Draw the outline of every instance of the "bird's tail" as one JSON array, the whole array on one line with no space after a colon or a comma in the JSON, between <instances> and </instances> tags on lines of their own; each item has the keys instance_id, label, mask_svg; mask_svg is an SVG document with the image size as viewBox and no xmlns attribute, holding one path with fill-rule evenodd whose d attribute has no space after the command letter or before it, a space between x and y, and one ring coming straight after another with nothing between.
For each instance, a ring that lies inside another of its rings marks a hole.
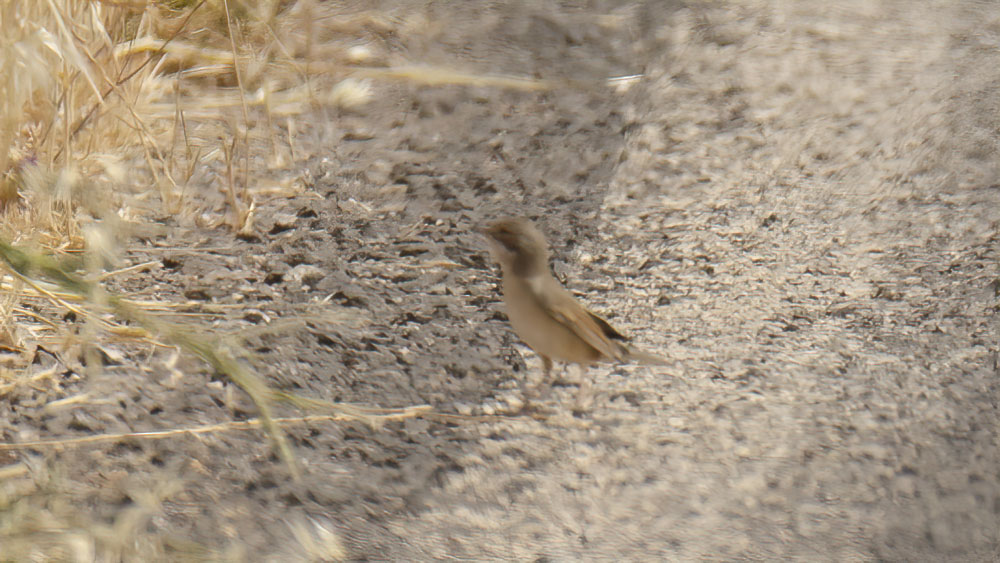
<instances>
[{"instance_id":1,"label":"bird's tail","mask_svg":"<svg viewBox=\"0 0 1000 563\"><path fill-rule=\"evenodd\" d=\"M629 348L627 356L628 360L640 363L652 365L667 365L668 361L663 357L635 349Z\"/></svg>"}]
</instances>

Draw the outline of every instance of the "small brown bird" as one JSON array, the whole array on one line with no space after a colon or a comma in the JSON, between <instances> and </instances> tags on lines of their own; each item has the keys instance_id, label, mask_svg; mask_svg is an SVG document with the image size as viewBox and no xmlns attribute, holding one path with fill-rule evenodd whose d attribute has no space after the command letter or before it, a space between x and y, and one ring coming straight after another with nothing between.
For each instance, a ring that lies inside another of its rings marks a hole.
<instances>
[{"instance_id":1,"label":"small brown bird","mask_svg":"<svg viewBox=\"0 0 1000 563\"><path fill-rule=\"evenodd\" d=\"M491 253L502 269L502 289L508 317L516 333L542 360L547 381L550 376L554 360L587 366L601 360L636 361L648 363L666 363L663 358L633 349L625 345L626 338L603 319L588 310L553 277L549 265L548 245L542 233L527 218L509 218L498 221L483 231L490 243Z\"/></svg>"}]
</instances>

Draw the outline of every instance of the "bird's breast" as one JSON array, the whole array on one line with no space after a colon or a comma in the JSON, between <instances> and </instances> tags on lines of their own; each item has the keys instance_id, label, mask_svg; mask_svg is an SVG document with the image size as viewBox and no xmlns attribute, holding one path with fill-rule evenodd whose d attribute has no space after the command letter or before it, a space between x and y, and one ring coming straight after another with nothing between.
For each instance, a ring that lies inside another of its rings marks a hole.
<instances>
[{"instance_id":1,"label":"bird's breast","mask_svg":"<svg viewBox=\"0 0 1000 563\"><path fill-rule=\"evenodd\" d=\"M601 353L577 335L573 330L551 316L537 296L546 290L546 285L552 281L540 276L534 276L526 278L505 279L503 285L504 296L508 317L515 331L525 344L541 355L567 362L587 364L601 360Z\"/></svg>"}]
</instances>

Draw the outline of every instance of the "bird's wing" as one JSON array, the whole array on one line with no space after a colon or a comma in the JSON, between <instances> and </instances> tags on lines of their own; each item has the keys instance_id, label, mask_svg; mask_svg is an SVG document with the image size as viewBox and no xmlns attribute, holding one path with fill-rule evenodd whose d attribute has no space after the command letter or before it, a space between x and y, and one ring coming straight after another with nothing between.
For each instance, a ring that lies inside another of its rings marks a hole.
<instances>
[{"instance_id":1,"label":"bird's wing","mask_svg":"<svg viewBox=\"0 0 1000 563\"><path fill-rule=\"evenodd\" d=\"M556 291L543 291L535 294L545 311L554 319L568 328L587 343L608 358L621 361L628 356L628 348L616 341L626 339L603 319L589 311L581 304L567 291L559 286Z\"/></svg>"},{"instance_id":2,"label":"bird's wing","mask_svg":"<svg viewBox=\"0 0 1000 563\"><path fill-rule=\"evenodd\" d=\"M621 351L621 357L610 356L620 361L626 360L641 363L655 365L667 365L668 361L663 357L640 350L623 344L628 339L611 326L608 322L590 311L586 311L587 313L600 328L604 334L610 341L610 345L615 347ZM614 341L621 341L621 343Z\"/></svg>"}]
</instances>

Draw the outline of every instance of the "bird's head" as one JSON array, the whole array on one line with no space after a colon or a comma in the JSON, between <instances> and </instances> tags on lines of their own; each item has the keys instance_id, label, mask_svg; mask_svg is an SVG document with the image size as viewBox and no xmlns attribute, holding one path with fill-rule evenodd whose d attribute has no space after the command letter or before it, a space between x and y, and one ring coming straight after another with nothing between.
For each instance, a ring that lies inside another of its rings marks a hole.
<instances>
[{"instance_id":1,"label":"bird's head","mask_svg":"<svg viewBox=\"0 0 1000 563\"><path fill-rule=\"evenodd\" d=\"M505 218L494 223L482 231L486 236L490 244L491 254L496 261L500 263L504 270L523 277L530 277L546 271L548 267L548 254L547 243L543 235L528 218Z\"/></svg>"}]
</instances>

